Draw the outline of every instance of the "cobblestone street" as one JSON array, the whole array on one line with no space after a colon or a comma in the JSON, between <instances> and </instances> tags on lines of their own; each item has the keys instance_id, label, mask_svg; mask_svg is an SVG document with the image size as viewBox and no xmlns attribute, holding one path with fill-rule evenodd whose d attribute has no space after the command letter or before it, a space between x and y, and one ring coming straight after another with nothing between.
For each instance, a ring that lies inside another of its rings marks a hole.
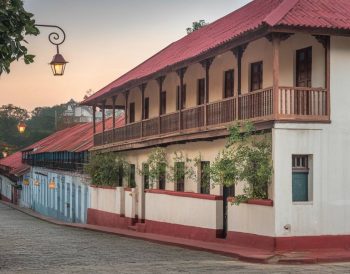
<instances>
[{"instance_id":1,"label":"cobblestone street","mask_svg":"<svg viewBox=\"0 0 350 274\"><path fill-rule=\"evenodd\" d=\"M350 273L350 264L300 265L293 266L277 265L267 265L251 264L233 260L229 258L209 253L184 249L165 245L161 245L148 242L66 227L57 226L34 218L1 204L0 205L0 273L304 273Z\"/></svg>"}]
</instances>

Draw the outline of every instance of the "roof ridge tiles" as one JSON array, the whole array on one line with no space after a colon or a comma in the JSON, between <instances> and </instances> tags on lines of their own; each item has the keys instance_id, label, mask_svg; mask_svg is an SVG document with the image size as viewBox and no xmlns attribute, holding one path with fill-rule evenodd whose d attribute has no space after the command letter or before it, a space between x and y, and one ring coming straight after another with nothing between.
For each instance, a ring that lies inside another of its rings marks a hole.
<instances>
[{"instance_id":1,"label":"roof ridge tiles","mask_svg":"<svg viewBox=\"0 0 350 274\"><path fill-rule=\"evenodd\" d=\"M264 22L270 26L275 26L292 10L296 5L299 1L300 0L283 0L279 5L278 7L271 11L271 13L267 15L263 21Z\"/></svg>"}]
</instances>

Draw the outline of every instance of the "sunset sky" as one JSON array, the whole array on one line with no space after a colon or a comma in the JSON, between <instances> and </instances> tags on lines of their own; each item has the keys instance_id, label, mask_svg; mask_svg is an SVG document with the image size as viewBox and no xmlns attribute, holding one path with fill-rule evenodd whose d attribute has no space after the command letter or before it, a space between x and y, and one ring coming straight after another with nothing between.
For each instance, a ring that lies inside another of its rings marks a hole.
<instances>
[{"instance_id":1,"label":"sunset sky","mask_svg":"<svg viewBox=\"0 0 350 274\"><path fill-rule=\"evenodd\" d=\"M37 106L49 106L65 102L72 98L80 102L88 89L96 91L117 78L172 42L187 34L185 30L194 21L201 19L212 22L251 1L247 0L112 0L24 0L25 6L27 10L35 14L37 24L53 24L61 26L67 33L66 42L60 47L60 51L68 62L64 77L54 77L48 64L55 53L55 47L49 43L47 37L49 33L49 29L40 29L41 33L38 37L28 37L30 53L36 55L35 63L30 65L24 65L23 61L12 64L10 75L3 74L0 78L0 105L11 103L31 110Z\"/></svg>"}]
</instances>

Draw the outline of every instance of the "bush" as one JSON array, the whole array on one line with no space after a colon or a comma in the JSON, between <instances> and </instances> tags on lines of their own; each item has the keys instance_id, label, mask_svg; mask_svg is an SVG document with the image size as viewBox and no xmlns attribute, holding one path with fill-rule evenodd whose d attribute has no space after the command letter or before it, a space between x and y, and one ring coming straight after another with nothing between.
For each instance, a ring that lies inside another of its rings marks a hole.
<instances>
[{"instance_id":1,"label":"bush","mask_svg":"<svg viewBox=\"0 0 350 274\"><path fill-rule=\"evenodd\" d=\"M110 186L114 187L118 185L118 178L119 178L128 172L122 172L127 169L127 163L121 156L114 153L106 153L104 154L96 154L91 157L89 164L85 167L85 171L91 176L92 182L93 185L102 186Z\"/></svg>"}]
</instances>

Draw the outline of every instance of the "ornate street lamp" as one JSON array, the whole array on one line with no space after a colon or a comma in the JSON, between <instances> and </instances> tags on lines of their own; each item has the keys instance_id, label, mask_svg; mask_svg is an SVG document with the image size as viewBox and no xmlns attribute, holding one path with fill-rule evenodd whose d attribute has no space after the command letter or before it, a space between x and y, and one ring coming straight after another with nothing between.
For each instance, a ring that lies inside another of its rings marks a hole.
<instances>
[{"instance_id":1,"label":"ornate street lamp","mask_svg":"<svg viewBox=\"0 0 350 274\"><path fill-rule=\"evenodd\" d=\"M59 52L59 45L60 45L65 41L66 35L63 29L58 26L54 25L47 25L37 24L34 26L38 27L42 27L55 28L59 29L62 35L61 37L60 34L56 32L51 32L48 37L50 43L56 46L56 50L57 52L55 56L54 54L52 61L49 63L51 67L54 76L62 76L64 73L66 64L68 63L64 58Z\"/></svg>"},{"instance_id":2,"label":"ornate street lamp","mask_svg":"<svg viewBox=\"0 0 350 274\"><path fill-rule=\"evenodd\" d=\"M49 189L55 189L56 187L55 181L52 180L49 184L48 187L49 185Z\"/></svg>"},{"instance_id":3,"label":"ornate street lamp","mask_svg":"<svg viewBox=\"0 0 350 274\"><path fill-rule=\"evenodd\" d=\"M26 124L22 121L17 125L17 128L20 134L23 134L25 132L26 128Z\"/></svg>"}]
</instances>

